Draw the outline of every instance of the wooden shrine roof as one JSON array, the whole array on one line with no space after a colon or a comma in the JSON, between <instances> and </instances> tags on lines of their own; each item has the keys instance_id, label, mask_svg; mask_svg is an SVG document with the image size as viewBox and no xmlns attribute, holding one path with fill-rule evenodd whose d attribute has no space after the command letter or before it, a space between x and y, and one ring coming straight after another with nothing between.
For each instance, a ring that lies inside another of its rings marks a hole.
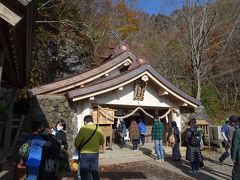
<instances>
[{"instance_id":1,"label":"wooden shrine roof","mask_svg":"<svg viewBox=\"0 0 240 180\"><path fill-rule=\"evenodd\" d=\"M75 101L105 93L121 87L143 76L144 75L146 75L162 88L168 92L170 94L176 97L182 101L194 107L200 106L201 102L185 93L168 81L155 70L154 68L147 64L143 64L138 66L131 70L127 71L124 73L106 81L99 83L86 87L79 88L71 91L68 91L67 96L69 98Z\"/></svg>"},{"instance_id":2,"label":"wooden shrine roof","mask_svg":"<svg viewBox=\"0 0 240 180\"><path fill-rule=\"evenodd\" d=\"M209 123L205 120L197 120L196 126L197 125L204 126L205 125L206 126L211 124Z\"/></svg>"},{"instance_id":3,"label":"wooden shrine roof","mask_svg":"<svg viewBox=\"0 0 240 180\"><path fill-rule=\"evenodd\" d=\"M34 88L30 90L31 95L36 95L45 93L52 94L57 93L71 89L81 85L98 78L102 76L117 67L127 62L131 63L131 62L136 60L137 59L131 52L127 51L121 51L117 56L113 56L113 58L100 66L91 70L82 73L77 75L60 80L55 82L37 87Z\"/></svg>"},{"instance_id":4,"label":"wooden shrine roof","mask_svg":"<svg viewBox=\"0 0 240 180\"><path fill-rule=\"evenodd\" d=\"M151 65L147 64L143 57L138 58L128 51L128 47L124 45L118 47L115 51L106 62L95 68L77 75L72 76L52 83L33 88L34 89L29 90L30 95L51 94L64 94L73 101L77 101L83 99L93 97L122 87L146 75L152 82L158 86L160 91L166 92L171 98L174 97L185 106L185 105L189 105L192 107L197 107L201 105L201 102L194 98L188 95L168 81L155 70ZM104 76L122 65L126 66L126 69L116 74L112 74L110 77ZM124 48L118 48L120 47L126 47Z\"/></svg>"}]
</instances>

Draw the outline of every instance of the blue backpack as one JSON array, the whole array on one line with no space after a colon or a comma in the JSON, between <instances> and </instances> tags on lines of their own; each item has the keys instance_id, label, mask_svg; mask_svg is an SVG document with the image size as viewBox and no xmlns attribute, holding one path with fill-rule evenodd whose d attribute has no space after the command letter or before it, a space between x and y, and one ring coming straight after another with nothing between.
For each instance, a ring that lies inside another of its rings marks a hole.
<instances>
[{"instance_id":1,"label":"blue backpack","mask_svg":"<svg viewBox=\"0 0 240 180\"><path fill-rule=\"evenodd\" d=\"M141 121L138 125L140 135L141 134L146 134L147 130L145 124L142 122Z\"/></svg>"}]
</instances>

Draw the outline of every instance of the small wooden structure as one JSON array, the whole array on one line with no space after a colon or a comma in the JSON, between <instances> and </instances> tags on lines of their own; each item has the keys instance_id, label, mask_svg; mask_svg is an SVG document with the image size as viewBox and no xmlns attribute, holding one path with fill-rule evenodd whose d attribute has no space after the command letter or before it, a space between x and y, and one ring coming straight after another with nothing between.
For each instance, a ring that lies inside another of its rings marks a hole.
<instances>
[{"instance_id":1,"label":"small wooden structure","mask_svg":"<svg viewBox=\"0 0 240 180\"><path fill-rule=\"evenodd\" d=\"M97 109L93 109L93 116L94 124L97 124L102 129L104 137L105 137L105 142L101 151L105 152L106 149L112 149L112 136L113 132L112 128L112 124L114 124L114 114L115 110L113 109L108 108L104 108L100 109L99 106Z\"/></svg>"},{"instance_id":2,"label":"small wooden structure","mask_svg":"<svg viewBox=\"0 0 240 180\"><path fill-rule=\"evenodd\" d=\"M197 124L196 122L197 127L198 127L204 130L204 134L205 142L208 142L209 148L210 146L210 140L209 127L210 123L209 123L205 120L197 120Z\"/></svg>"}]
</instances>

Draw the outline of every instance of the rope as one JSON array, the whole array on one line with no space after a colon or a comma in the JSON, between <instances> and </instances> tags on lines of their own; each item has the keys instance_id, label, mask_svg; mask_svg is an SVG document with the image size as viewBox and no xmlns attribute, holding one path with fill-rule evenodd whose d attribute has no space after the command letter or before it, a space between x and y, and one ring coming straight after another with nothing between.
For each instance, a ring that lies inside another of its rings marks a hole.
<instances>
[{"instance_id":1,"label":"rope","mask_svg":"<svg viewBox=\"0 0 240 180\"><path fill-rule=\"evenodd\" d=\"M106 116L106 115L111 117L113 118L120 119L124 119L129 117L133 115L133 114L139 110L140 110L146 115L153 119L154 117L150 114L146 112L143 108L139 107L135 108L132 112L124 116L118 116L112 115L107 112L99 105L98 106L100 110L100 114L101 113ZM171 111L174 111L171 107L165 114L159 117L161 119L162 119L168 115Z\"/></svg>"}]
</instances>

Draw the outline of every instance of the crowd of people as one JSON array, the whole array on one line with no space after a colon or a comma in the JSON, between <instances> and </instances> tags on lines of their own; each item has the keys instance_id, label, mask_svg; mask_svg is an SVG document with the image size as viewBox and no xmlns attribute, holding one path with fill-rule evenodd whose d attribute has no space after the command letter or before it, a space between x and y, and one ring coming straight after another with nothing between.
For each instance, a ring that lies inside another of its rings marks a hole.
<instances>
[{"instance_id":1,"label":"crowd of people","mask_svg":"<svg viewBox=\"0 0 240 180\"><path fill-rule=\"evenodd\" d=\"M32 133L19 150L21 156L25 163L27 170L26 180L58 179L58 173L62 170L71 172L69 164L69 158L67 153L68 145L66 137L66 123L63 121L59 121L54 128L48 127L43 128L42 122L34 121L31 125ZM84 117L84 126L80 128L75 140L75 146L78 152L79 169L78 170L78 177L83 180L87 179L90 174L94 180L99 180L100 178L98 170L99 152L99 147L105 143L105 139L101 128L97 125L93 124L93 118L90 114ZM218 160L221 165L226 158L231 157L234 164L232 175L232 179L238 179L240 176L240 117L234 116L230 116L222 127L221 132L224 140L223 140L222 144L225 149L225 151ZM202 129L198 129L196 123L197 122L195 118L190 118L186 130L185 141L187 149L186 152L186 160L190 161L192 173L196 175L199 174L199 170L204 167L203 158L201 151L203 148L203 140L204 132ZM163 162L164 160L164 150L163 146L164 132L164 124L158 115L155 115L151 131L151 137L154 144L156 155L156 161ZM128 128L132 144L132 148L134 151L138 150L138 146L144 146L147 129L143 119L141 117L136 119L132 119ZM167 134L167 139L168 145L172 147L172 161L181 161L180 144L180 132L175 121L171 121ZM120 138L120 148L124 147L127 130L125 121L121 119L117 127ZM27 143L29 146L29 151L26 159L24 155Z\"/></svg>"},{"instance_id":2,"label":"crowd of people","mask_svg":"<svg viewBox=\"0 0 240 180\"><path fill-rule=\"evenodd\" d=\"M33 180L42 179L46 180L51 179L53 180L58 179L57 173L61 171L70 171L70 167L68 161L68 156L67 152L68 146L66 135L66 123L62 120L57 122L55 127L51 127L47 126L44 128L42 123L39 121L35 121L31 123L31 128L32 132L27 138L26 142L20 147L19 152L20 156L22 159L21 163L24 163L27 169L26 180Z\"/></svg>"},{"instance_id":3,"label":"crowd of people","mask_svg":"<svg viewBox=\"0 0 240 180\"><path fill-rule=\"evenodd\" d=\"M224 125L222 126L221 131L224 140L223 140L222 144L225 149L225 151L219 159L219 164L222 165L224 160L229 157L231 157L234 164L234 167L232 173L232 179L236 179L240 177L240 117L234 116L230 116ZM204 167L204 163L202 154L202 150L204 146L203 140L204 136L204 130L197 127L197 122L196 118L190 118L186 131L185 138L183 139L187 147L186 152L186 160L190 161L192 173L196 175L199 174L200 169ZM163 146L164 134L164 124L157 114L155 116L154 121L152 126L151 135L155 150L156 156L156 161L164 162L164 150ZM170 126L167 133L167 142L172 148L172 161L181 161L180 144L180 132L175 121L171 121ZM144 122L132 119L129 127L130 138L133 145L133 150L137 150L139 142L142 142L144 146L144 140L146 132L142 133L139 126L143 126ZM124 143L124 138L126 131L126 126L124 120L121 120L121 123L119 127L119 130L121 138L121 148Z\"/></svg>"},{"instance_id":4,"label":"crowd of people","mask_svg":"<svg viewBox=\"0 0 240 180\"><path fill-rule=\"evenodd\" d=\"M135 152L138 148L138 146L144 146L146 133L147 133L147 129L143 119L139 116L136 118L132 118L129 125L128 129L127 129L125 120L121 119L120 118L120 122L117 125L117 131L119 135L120 147L120 148L124 148L123 147L125 143L125 138L129 131L129 134L131 141L133 145L133 149Z\"/></svg>"},{"instance_id":5,"label":"crowd of people","mask_svg":"<svg viewBox=\"0 0 240 180\"><path fill-rule=\"evenodd\" d=\"M229 157L231 157L231 158L233 162L232 179L235 180L239 179L240 175L240 116L230 116L221 129L221 133L223 138L222 146L225 148L225 152L221 155L219 159L219 163L222 165L225 159Z\"/></svg>"}]
</instances>

